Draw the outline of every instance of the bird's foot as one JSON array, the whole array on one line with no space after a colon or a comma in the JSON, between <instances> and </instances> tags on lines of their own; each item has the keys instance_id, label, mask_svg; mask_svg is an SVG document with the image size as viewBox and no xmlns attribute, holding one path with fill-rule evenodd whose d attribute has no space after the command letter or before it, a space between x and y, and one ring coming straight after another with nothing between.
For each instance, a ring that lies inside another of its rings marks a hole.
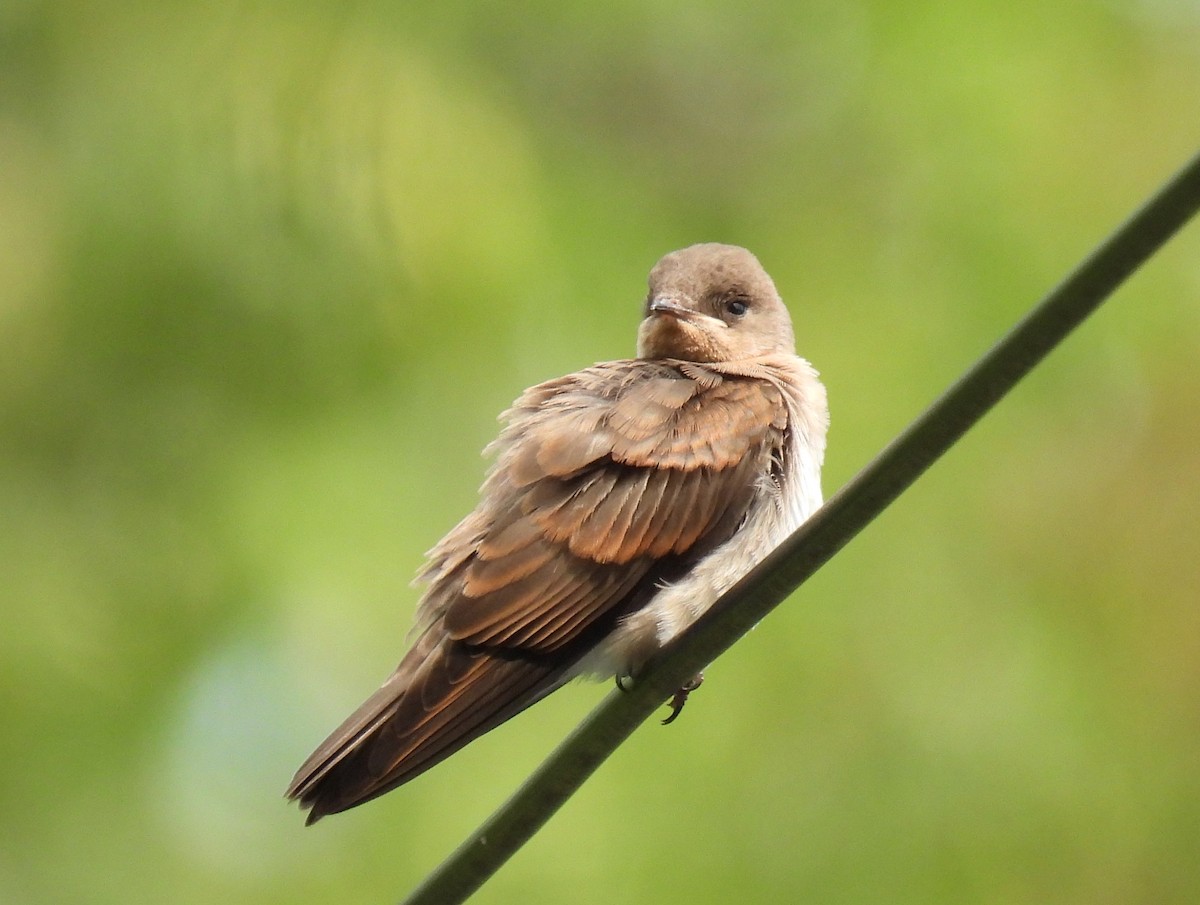
<instances>
[{"instance_id":1,"label":"bird's foot","mask_svg":"<svg viewBox=\"0 0 1200 905\"><path fill-rule=\"evenodd\" d=\"M662 720L662 725L669 725L678 717L687 701L690 693L699 688L703 681L703 673L699 673L683 685L673 696L669 703L671 710L670 715Z\"/></svg>"},{"instance_id":2,"label":"bird's foot","mask_svg":"<svg viewBox=\"0 0 1200 905\"><path fill-rule=\"evenodd\" d=\"M615 676L615 682L617 689L624 693L628 693L633 686L634 682L633 676L628 674L619 674Z\"/></svg>"}]
</instances>

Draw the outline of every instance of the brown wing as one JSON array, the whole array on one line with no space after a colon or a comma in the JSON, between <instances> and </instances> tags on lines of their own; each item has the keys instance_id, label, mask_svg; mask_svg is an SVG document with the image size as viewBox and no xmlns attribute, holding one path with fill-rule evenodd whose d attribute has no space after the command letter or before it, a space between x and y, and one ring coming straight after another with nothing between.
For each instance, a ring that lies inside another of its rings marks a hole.
<instances>
[{"instance_id":1,"label":"brown wing","mask_svg":"<svg viewBox=\"0 0 1200 905\"><path fill-rule=\"evenodd\" d=\"M434 548L420 578L429 584L420 609L421 636L387 683L336 731L301 768L287 794L312 808L309 821L363 802L403 783L556 688L579 657L661 576L664 562L679 568L735 532L783 440L787 412L781 393L771 381L732 376L691 365L636 360L607 363L529 389L504 416L507 425L491 448L497 459L483 487L479 506Z\"/></svg>"}]
</instances>

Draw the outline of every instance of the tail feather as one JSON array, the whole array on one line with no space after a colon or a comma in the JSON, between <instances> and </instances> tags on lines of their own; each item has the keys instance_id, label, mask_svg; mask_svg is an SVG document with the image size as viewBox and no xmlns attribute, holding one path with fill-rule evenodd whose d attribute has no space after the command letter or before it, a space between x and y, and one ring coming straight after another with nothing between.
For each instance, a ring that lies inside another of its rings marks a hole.
<instances>
[{"instance_id":1,"label":"tail feather","mask_svg":"<svg viewBox=\"0 0 1200 905\"><path fill-rule=\"evenodd\" d=\"M285 795L310 811L306 823L368 801L412 779L560 686L565 679L563 664L504 657L446 639L435 640L427 631L390 678L315 750L297 772Z\"/></svg>"}]
</instances>

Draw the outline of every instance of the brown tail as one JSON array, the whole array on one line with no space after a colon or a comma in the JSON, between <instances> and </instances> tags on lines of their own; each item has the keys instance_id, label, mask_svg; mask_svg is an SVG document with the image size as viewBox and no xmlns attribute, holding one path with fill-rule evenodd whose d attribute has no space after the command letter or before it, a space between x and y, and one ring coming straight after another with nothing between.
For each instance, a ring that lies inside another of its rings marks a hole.
<instances>
[{"instance_id":1,"label":"brown tail","mask_svg":"<svg viewBox=\"0 0 1200 905\"><path fill-rule=\"evenodd\" d=\"M316 749L299 769L285 795L309 810L307 825L326 815L346 810L378 796L414 778L476 738L520 712L563 683L563 665L501 656L449 640L437 630L425 632L389 679Z\"/></svg>"}]
</instances>

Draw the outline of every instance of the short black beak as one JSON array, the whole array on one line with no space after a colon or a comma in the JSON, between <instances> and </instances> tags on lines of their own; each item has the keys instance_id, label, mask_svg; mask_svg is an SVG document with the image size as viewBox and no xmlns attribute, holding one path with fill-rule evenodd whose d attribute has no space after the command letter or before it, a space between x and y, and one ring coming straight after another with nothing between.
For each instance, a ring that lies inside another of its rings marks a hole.
<instances>
[{"instance_id":1,"label":"short black beak","mask_svg":"<svg viewBox=\"0 0 1200 905\"><path fill-rule=\"evenodd\" d=\"M669 298L656 297L651 302L649 306L649 312L653 314L667 314L682 319L689 319L694 316L695 312L688 308Z\"/></svg>"}]
</instances>

